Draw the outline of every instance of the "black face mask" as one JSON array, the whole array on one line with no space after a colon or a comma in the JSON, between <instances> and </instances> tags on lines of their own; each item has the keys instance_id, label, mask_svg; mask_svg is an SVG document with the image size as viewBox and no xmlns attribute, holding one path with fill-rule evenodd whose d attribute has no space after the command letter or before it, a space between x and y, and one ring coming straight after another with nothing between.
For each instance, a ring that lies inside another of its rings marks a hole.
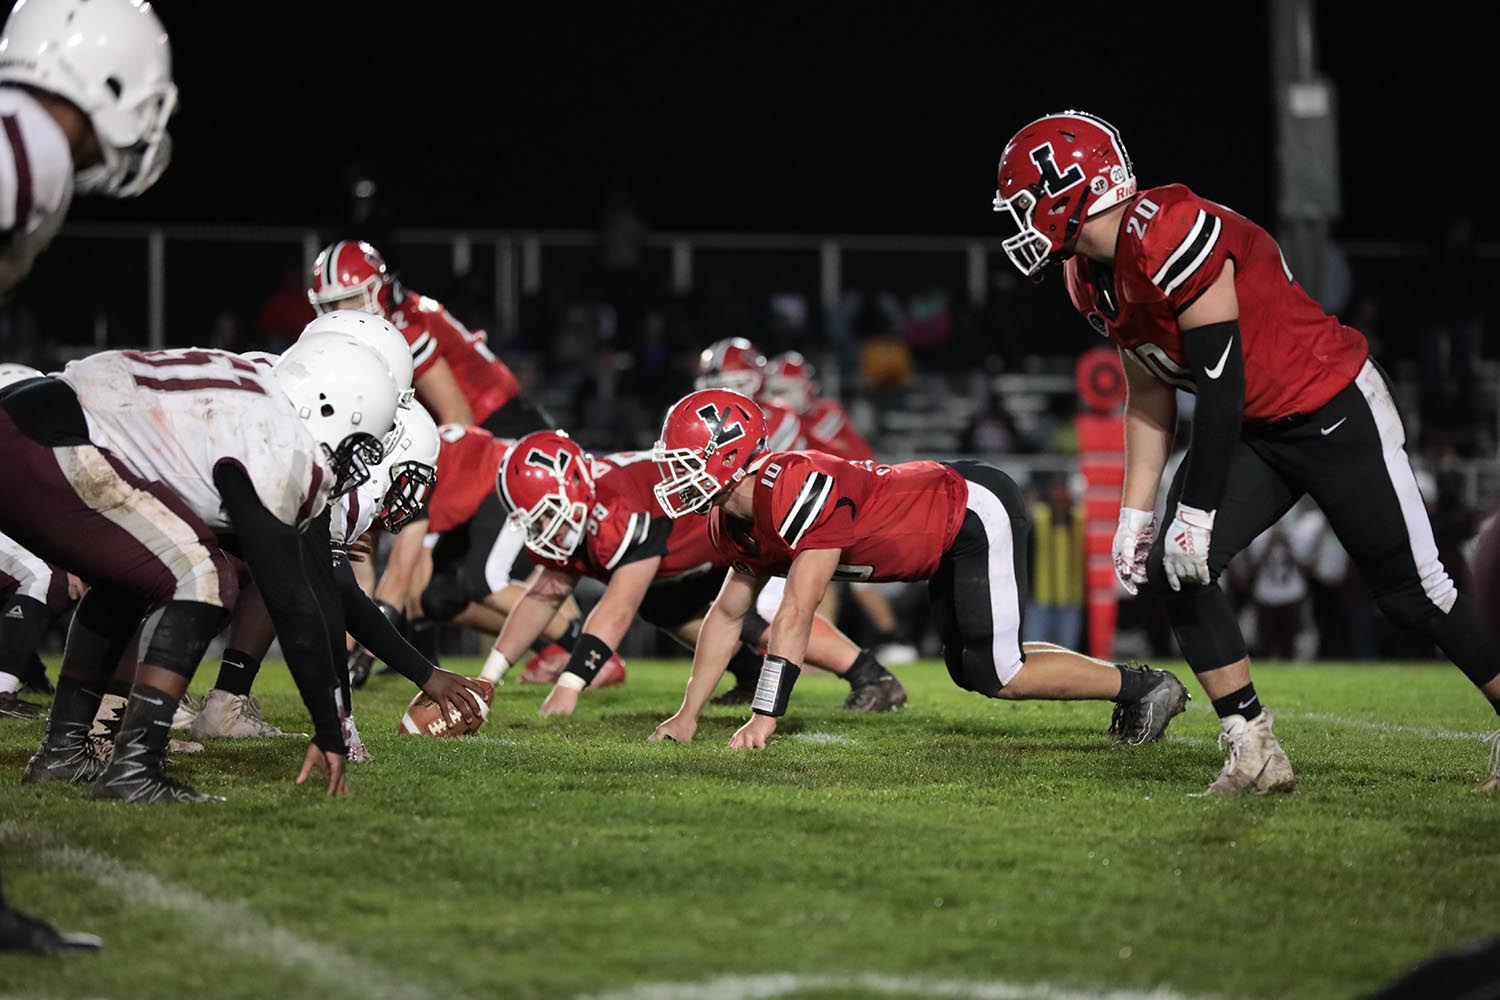
<instances>
[{"instance_id":1,"label":"black face mask","mask_svg":"<svg viewBox=\"0 0 1500 1000\"><path fill-rule=\"evenodd\" d=\"M358 487L369 480L371 467L379 463L384 454L380 441L368 433L356 432L345 437L338 447L330 452L325 445L330 465L335 477L330 499L334 499Z\"/></svg>"},{"instance_id":2,"label":"black face mask","mask_svg":"<svg viewBox=\"0 0 1500 1000\"><path fill-rule=\"evenodd\" d=\"M377 519L384 528L392 533L396 533L425 512L428 494L436 481L435 468L414 462L405 462L393 468L392 484L385 497L385 505L377 515Z\"/></svg>"}]
</instances>

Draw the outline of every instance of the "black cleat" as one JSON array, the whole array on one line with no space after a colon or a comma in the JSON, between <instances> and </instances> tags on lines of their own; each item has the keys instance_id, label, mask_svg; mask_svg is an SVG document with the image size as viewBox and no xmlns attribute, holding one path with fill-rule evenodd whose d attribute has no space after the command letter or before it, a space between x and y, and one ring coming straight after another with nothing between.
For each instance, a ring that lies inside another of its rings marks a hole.
<instances>
[{"instance_id":1,"label":"black cleat","mask_svg":"<svg viewBox=\"0 0 1500 1000\"><path fill-rule=\"evenodd\" d=\"M46 710L41 706L20 699L15 692L0 692L0 718L7 718L27 720L46 716Z\"/></svg>"},{"instance_id":2,"label":"black cleat","mask_svg":"<svg viewBox=\"0 0 1500 1000\"><path fill-rule=\"evenodd\" d=\"M44 664L39 657L34 655L31 662L25 670L21 677L21 689L23 693L35 694L49 697L55 694L55 688L48 678Z\"/></svg>"},{"instance_id":3,"label":"black cleat","mask_svg":"<svg viewBox=\"0 0 1500 1000\"><path fill-rule=\"evenodd\" d=\"M1152 681L1151 685L1138 700L1116 704L1112 717L1109 732L1118 742L1135 746L1155 741L1162 736L1172 718L1184 711L1190 696L1184 685L1170 672L1142 666L1129 666L1122 669L1145 672Z\"/></svg>"},{"instance_id":4,"label":"black cleat","mask_svg":"<svg viewBox=\"0 0 1500 1000\"><path fill-rule=\"evenodd\" d=\"M354 689L360 689L365 685L371 676L375 657L362 646L356 645L349 655L348 660L348 668L350 687Z\"/></svg>"},{"instance_id":5,"label":"black cleat","mask_svg":"<svg viewBox=\"0 0 1500 1000\"><path fill-rule=\"evenodd\" d=\"M749 704L753 701L757 686L755 682L748 683L737 679L736 684L729 690L711 699L709 705L742 705Z\"/></svg>"},{"instance_id":6,"label":"black cleat","mask_svg":"<svg viewBox=\"0 0 1500 1000\"><path fill-rule=\"evenodd\" d=\"M112 799L136 803L178 802L193 803L224 801L223 797L200 792L188 785L165 776L161 769L165 737L154 740L148 745L145 727L138 727L132 730L122 732L116 742L113 758L93 784L91 794L94 799Z\"/></svg>"},{"instance_id":7,"label":"black cleat","mask_svg":"<svg viewBox=\"0 0 1500 1000\"><path fill-rule=\"evenodd\" d=\"M72 951L96 951L102 946L99 938L92 935L61 931L38 919L0 903L0 952L20 952L46 956L53 956Z\"/></svg>"},{"instance_id":8,"label":"black cleat","mask_svg":"<svg viewBox=\"0 0 1500 1000\"><path fill-rule=\"evenodd\" d=\"M35 784L55 782L86 783L95 781L102 772L103 766L94 752L88 733L90 723L61 723L55 717L50 720L47 733L41 746L27 763L21 778L22 784Z\"/></svg>"},{"instance_id":9,"label":"black cleat","mask_svg":"<svg viewBox=\"0 0 1500 1000\"><path fill-rule=\"evenodd\" d=\"M906 704L907 694L899 680L892 674L887 672L872 680L853 687L843 703L843 709L864 712L881 712L898 710Z\"/></svg>"}]
</instances>

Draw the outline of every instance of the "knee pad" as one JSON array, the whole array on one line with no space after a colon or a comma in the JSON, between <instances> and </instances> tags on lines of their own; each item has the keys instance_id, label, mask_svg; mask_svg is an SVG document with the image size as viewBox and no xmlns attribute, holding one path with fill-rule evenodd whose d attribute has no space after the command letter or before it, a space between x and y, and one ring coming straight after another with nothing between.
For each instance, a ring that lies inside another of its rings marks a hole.
<instances>
[{"instance_id":1,"label":"knee pad","mask_svg":"<svg viewBox=\"0 0 1500 1000\"><path fill-rule=\"evenodd\" d=\"M435 573L422 593L420 603L425 617L436 622L448 622L462 612L470 602L467 592L456 575L448 574L436 575Z\"/></svg>"},{"instance_id":2,"label":"knee pad","mask_svg":"<svg viewBox=\"0 0 1500 1000\"><path fill-rule=\"evenodd\" d=\"M227 621L229 614L224 608L199 602L173 600L164 605L151 632L141 663L166 669L191 680L210 642Z\"/></svg>"},{"instance_id":3,"label":"knee pad","mask_svg":"<svg viewBox=\"0 0 1500 1000\"><path fill-rule=\"evenodd\" d=\"M65 665L93 673L110 674L115 667L145 615L148 605L147 600L129 591L97 586L92 588L80 599L69 628L65 649Z\"/></svg>"}]
</instances>

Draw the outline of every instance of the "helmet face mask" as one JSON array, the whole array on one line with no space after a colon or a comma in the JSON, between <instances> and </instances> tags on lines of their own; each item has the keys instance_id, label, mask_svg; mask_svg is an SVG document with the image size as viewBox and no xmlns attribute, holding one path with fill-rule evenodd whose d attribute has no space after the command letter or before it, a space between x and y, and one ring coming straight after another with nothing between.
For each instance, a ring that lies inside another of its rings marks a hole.
<instances>
[{"instance_id":1,"label":"helmet face mask","mask_svg":"<svg viewBox=\"0 0 1500 1000\"><path fill-rule=\"evenodd\" d=\"M764 355L748 340L736 337L720 340L701 352L694 385L696 390L726 389L753 398L762 391L766 362Z\"/></svg>"},{"instance_id":2,"label":"helmet face mask","mask_svg":"<svg viewBox=\"0 0 1500 1000\"><path fill-rule=\"evenodd\" d=\"M377 514L377 521L388 531L394 534L423 514L427 505L428 495L436 482L436 469L416 461L406 461L392 465L390 486L384 495L384 504Z\"/></svg>"},{"instance_id":3,"label":"helmet face mask","mask_svg":"<svg viewBox=\"0 0 1500 1000\"><path fill-rule=\"evenodd\" d=\"M588 510L587 504L580 501L569 501L562 491L563 487L559 483L558 492L545 495L529 509L513 511L510 517L526 534L526 547L544 558L560 561L568 560L576 550L583 537Z\"/></svg>"},{"instance_id":4,"label":"helmet face mask","mask_svg":"<svg viewBox=\"0 0 1500 1000\"><path fill-rule=\"evenodd\" d=\"M382 457L382 450L379 440L366 433L356 432L348 435L333 449L325 443L321 444L334 476L334 482L330 492L330 499L335 499L357 488L370 480L373 468L378 465Z\"/></svg>"},{"instance_id":5,"label":"helmet face mask","mask_svg":"<svg viewBox=\"0 0 1500 1000\"><path fill-rule=\"evenodd\" d=\"M363 241L341 240L327 246L319 254L314 263L308 294L309 302L320 316L345 310L362 312L385 318L387 314L384 299L390 276L384 260L374 247Z\"/></svg>"},{"instance_id":6,"label":"helmet face mask","mask_svg":"<svg viewBox=\"0 0 1500 1000\"><path fill-rule=\"evenodd\" d=\"M717 498L728 486L722 483L708 472L704 460L695 451L685 448L667 449L663 441L657 441L652 453L653 461L663 480L653 487L654 493L662 509L673 519L689 514L706 514Z\"/></svg>"},{"instance_id":7,"label":"helmet face mask","mask_svg":"<svg viewBox=\"0 0 1500 1000\"><path fill-rule=\"evenodd\" d=\"M813 383L815 373L813 367L799 352L791 351L778 356L767 362L764 384L764 397L768 400L786 405L799 414L807 412L816 394Z\"/></svg>"},{"instance_id":8,"label":"helmet face mask","mask_svg":"<svg viewBox=\"0 0 1500 1000\"><path fill-rule=\"evenodd\" d=\"M385 443L381 473L383 480L381 507L376 516L377 523L393 534L424 514L429 495L437 480L436 470L441 444L436 424L426 410L418 404L412 404L409 409L399 411L395 424Z\"/></svg>"}]
</instances>

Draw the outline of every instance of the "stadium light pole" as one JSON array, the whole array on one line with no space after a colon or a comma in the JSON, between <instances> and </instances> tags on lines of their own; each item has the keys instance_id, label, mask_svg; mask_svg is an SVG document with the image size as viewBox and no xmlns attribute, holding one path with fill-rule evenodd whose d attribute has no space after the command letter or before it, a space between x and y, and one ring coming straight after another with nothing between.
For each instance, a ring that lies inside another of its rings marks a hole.
<instances>
[{"instance_id":1,"label":"stadium light pole","mask_svg":"<svg viewBox=\"0 0 1500 1000\"><path fill-rule=\"evenodd\" d=\"M1330 223L1341 214L1335 86L1317 71L1316 0L1272 0L1269 8L1276 145L1277 233L1290 269L1314 299L1323 294L1323 265Z\"/></svg>"}]
</instances>

